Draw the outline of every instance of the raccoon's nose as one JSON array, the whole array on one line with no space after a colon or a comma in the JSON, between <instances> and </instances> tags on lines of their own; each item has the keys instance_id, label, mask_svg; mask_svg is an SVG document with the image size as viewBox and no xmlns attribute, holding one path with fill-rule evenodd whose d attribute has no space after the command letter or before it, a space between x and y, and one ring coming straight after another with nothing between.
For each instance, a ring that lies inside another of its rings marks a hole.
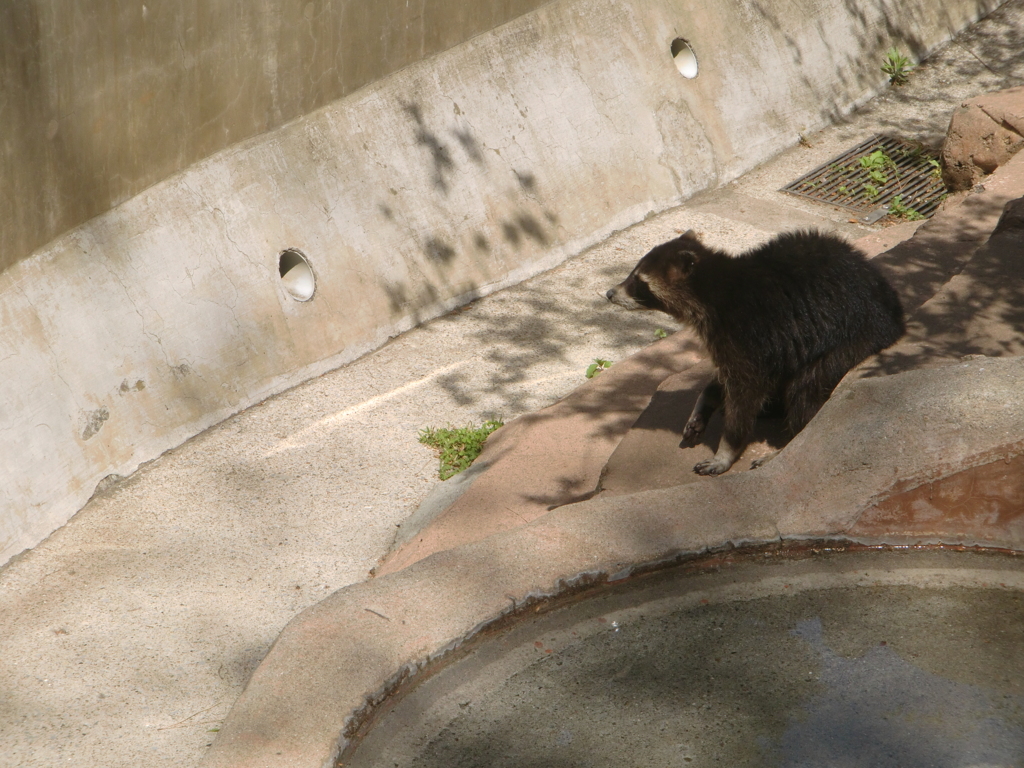
<instances>
[{"instance_id":1,"label":"raccoon's nose","mask_svg":"<svg viewBox=\"0 0 1024 768\"><path fill-rule=\"evenodd\" d=\"M613 298L615 289L614 287L607 291L605 295L608 300L612 302Z\"/></svg>"}]
</instances>

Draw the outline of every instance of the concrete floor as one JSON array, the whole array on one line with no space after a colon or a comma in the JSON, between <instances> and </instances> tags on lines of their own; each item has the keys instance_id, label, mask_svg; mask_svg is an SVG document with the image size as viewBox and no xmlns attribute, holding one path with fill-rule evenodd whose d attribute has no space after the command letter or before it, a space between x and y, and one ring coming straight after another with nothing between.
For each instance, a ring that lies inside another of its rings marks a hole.
<instances>
[{"instance_id":1,"label":"concrete floor","mask_svg":"<svg viewBox=\"0 0 1024 768\"><path fill-rule=\"evenodd\" d=\"M824 765L854 768L952 768L1020 765L1024 744L1024 565L1018 559L945 552L892 553L820 554L809 560L742 559L701 576L668 571L525 622L507 634L484 640L419 686L377 721L368 738L343 761L348 768L427 766L797 766Z\"/></svg>"},{"instance_id":2,"label":"concrete floor","mask_svg":"<svg viewBox=\"0 0 1024 768\"><path fill-rule=\"evenodd\" d=\"M729 186L622 232L559 268L404 335L372 355L246 411L167 454L93 500L71 523L0 570L0 766L103 765L187 765L197 763L229 708L285 622L340 587L362 581L391 544L396 528L435 484L436 459L415 437L422 427L477 422L498 415L508 420L553 402L582 382L584 369L595 357L620 359L650 343L658 326L671 330L668 319L618 312L600 297L649 247L691 227L715 245L731 249L748 247L784 228L815 223L852 234L868 232L841 214L779 194L777 188L856 142L884 129L931 142L942 135L952 109L963 97L1024 82L1024 2L1015 0L919 69L910 86L883 96L847 120Z\"/></svg>"}]
</instances>

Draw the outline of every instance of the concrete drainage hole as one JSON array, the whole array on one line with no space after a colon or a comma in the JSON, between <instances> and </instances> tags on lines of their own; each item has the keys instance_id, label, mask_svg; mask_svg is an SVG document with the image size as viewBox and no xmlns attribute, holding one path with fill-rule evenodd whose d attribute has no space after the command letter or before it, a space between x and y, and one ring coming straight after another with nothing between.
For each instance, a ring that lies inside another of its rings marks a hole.
<instances>
[{"instance_id":1,"label":"concrete drainage hole","mask_svg":"<svg viewBox=\"0 0 1024 768\"><path fill-rule=\"evenodd\" d=\"M315 276L308 260L298 249L287 249L280 254L279 261L279 273L283 286L291 297L299 301L307 301L313 297L315 290Z\"/></svg>"},{"instance_id":2,"label":"concrete drainage hole","mask_svg":"<svg viewBox=\"0 0 1024 768\"><path fill-rule=\"evenodd\" d=\"M692 79L697 77L699 68L697 58L695 53L689 42L682 38L676 38L672 43L670 49L674 62L678 70L685 78Z\"/></svg>"},{"instance_id":3,"label":"concrete drainage hole","mask_svg":"<svg viewBox=\"0 0 1024 768\"><path fill-rule=\"evenodd\" d=\"M705 574L657 574L528 618L506 631L471 643L471 650L413 687L380 715L357 746L342 757L345 767L556 766L620 767L627 765L845 766L849 768L909 768L1020 765L1024 741L1024 562L994 555L931 551L834 553L796 561L748 561Z\"/></svg>"}]
</instances>

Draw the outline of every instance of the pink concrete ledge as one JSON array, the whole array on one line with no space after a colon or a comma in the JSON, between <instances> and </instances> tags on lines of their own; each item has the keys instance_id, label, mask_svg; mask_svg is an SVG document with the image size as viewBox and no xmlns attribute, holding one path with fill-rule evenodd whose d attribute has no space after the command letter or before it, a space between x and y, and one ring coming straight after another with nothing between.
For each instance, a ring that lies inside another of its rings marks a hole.
<instances>
[{"instance_id":1,"label":"pink concrete ledge","mask_svg":"<svg viewBox=\"0 0 1024 768\"><path fill-rule=\"evenodd\" d=\"M578 583L622 579L635 571L728 547L806 539L898 544L944 543L1024 550L1024 509L1020 504L1019 468L1024 450L1024 358L976 358L933 368L849 383L827 403L814 422L763 470L718 478L712 482L586 501L556 509L522 527L430 556L398 572L347 588L302 613L287 626L239 698L202 764L208 768L319 767L333 765L364 715L402 681L529 601L558 595ZM986 515L933 514L922 529L915 500L930 487L955 495L966 471L985 476L984 499L998 499L1003 511L997 526ZM893 534L878 523L891 524L903 514Z\"/></svg>"}]
</instances>

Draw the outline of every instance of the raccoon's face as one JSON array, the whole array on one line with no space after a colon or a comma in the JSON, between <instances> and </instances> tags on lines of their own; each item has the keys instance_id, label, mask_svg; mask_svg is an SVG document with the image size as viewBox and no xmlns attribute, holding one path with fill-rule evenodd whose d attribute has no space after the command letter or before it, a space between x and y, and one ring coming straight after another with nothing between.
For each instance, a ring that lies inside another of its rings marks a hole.
<instances>
[{"instance_id":1,"label":"raccoon's face","mask_svg":"<svg viewBox=\"0 0 1024 768\"><path fill-rule=\"evenodd\" d=\"M680 237L656 247L646 254L623 282L608 290L605 294L609 301L630 310L643 309L662 311L674 316L678 314L678 303L686 293L685 282L697 262L700 245L695 233L691 230Z\"/></svg>"},{"instance_id":2,"label":"raccoon's face","mask_svg":"<svg viewBox=\"0 0 1024 768\"><path fill-rule=\"evenodd\" d=\"M608 300L615 304L630 310L645 309L667 311L666 307L652 289L647 276L638 271L639 265L624 281L605 292Z\"/></svg>"}]
</instances>

